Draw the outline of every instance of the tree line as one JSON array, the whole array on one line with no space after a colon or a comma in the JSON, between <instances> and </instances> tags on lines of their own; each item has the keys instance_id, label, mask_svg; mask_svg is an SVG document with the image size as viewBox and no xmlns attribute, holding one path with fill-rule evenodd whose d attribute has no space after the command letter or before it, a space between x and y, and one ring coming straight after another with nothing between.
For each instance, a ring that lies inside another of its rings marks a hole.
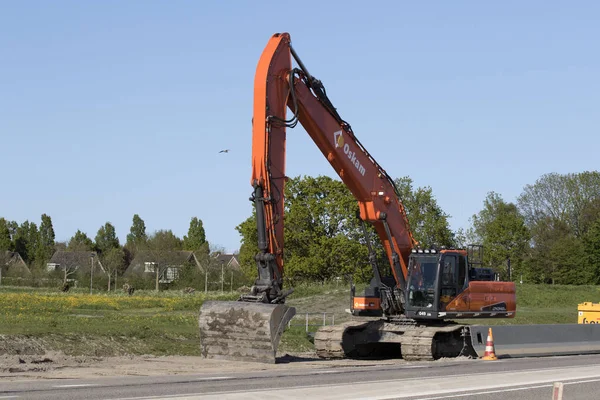
<instances>
[{"instance_id":1,"label":"tree line","mask_svg":"<svg viewBox=\"0 0 600 400\"><path fill-rule=\"evenodd\" d=\"M56 242L51 217L43 213L39 227L35 222L25 221L20 224L15 221L10 221L0 217L0 266L4 266L8 260L8 252L18 252L35 276L45 275L46 266L55 252L60 250L77 252L84 251L95 252L100 260L104 269L109 291L112 279L121 276L139 251L147 251L156 263L157 276L163 273L168 261L169 253L180 250L192 251L201 264L207 266L211 263L210 254L210 246L207 240L202 220L196 217L191 218L187 235L180 238L170 230L157 230L148 236L144 220L137 213L133 217L131 227L125 243L121 244L113 224L107 222L99 228L93 240L84 232L77 230L73 236L65 242ZM65 268L60 274L65 280L78 272L74 270L70 271Z\"/></svg>"},{"instance_id":2,"label":"tree line","mask_svg":"<svg viewBox=\"0 0 600 400\"><path fill-rule=\"evenodd\" d=\"M54 252L55 244L55 235L52 223L51 217L46 214L42 214L39 228L35 222L26 221L20 224L15 221L8 221L0 216L0 257L5 257L5 252L8 251L18 252L28 265L44 265L50 258Z\"/></svg>"},{"instance_id":3,"label":"tree line","mask_svg":"<svg viewBox=\"0 0 600 400\"><path fill-rule=\"evenodd\" d=\"M356 281L369 281L372 276L372 269L369 263L367 243L360 220L357 218L358 204L346 186L340 181L324 176L312 177L311 176L290 178L285 187L285 221L284 232L285 244L284 259L286 279L292 284L299 281L322 281L351 276ZM450 216L441 209L430 187L413 188L412 178L404 177L394 181L409 218L409 223L415 239L423 246L452 246L455 241L455 235L450 228L448 220ZM254 255L258 252L255 212L236 228L242 237L239 255L241 266L248 275L255 274ZM370 224L364 225L375 246L379 265L383 269L383 273L390 273L387 258L374 230Z\"/></svg>"},{"instance_id":4,"label":"tree line","mask_svg":"<svg viewBox=\"0 0 600 400\"><path fill-rule=\"evenodd\" d=\"M543 175L532 184L526 185L514 203L506 201L496 192L487 193L480 210L471 217L469 228L454 231L450 228L449 215L438 204L431 187L415 187L410 177L394 179L400 198L405 208L413 235L422 247L463 247L471 242L484 245L484 265L492 268L505 279L526 281L531 283L600 284L600 174L597 170L565 174L551 173ZM353 196L343 183L325 176L299 176L289 180L285 189L285 274L288 281L322 281L351 276L356 281L369 281L372 276L366 240L361 223L357 217L358 206ZM144 221L135 213L125 244L120 243L112 224L108 222L99 228L93 240L80 230L64 243L56 242L51 217L43 213L39 227L35 222L25 221L20 224L0 217L0 257L6 250L19 252L32 270L43 270L55 250L96 251L110 277L122 274L139 250L150 251L158 259L166 252L176 250L190 250L210 264L209 246L201 220L194 216L191 220L187 235L180 239L170 230L160 230L148 235ZM244 272L250 281L257 275L254 256L258 252L255 211L235 228L242 237L239 258ZM374 243L380 267L388 268L387 259L371 225L366 223L366 230Z\"/></svg>"},{"instance_id":5,"label":"tree line","mask_svg":"<svg viewBox=\"0 0 600 400\"><path fill-rule=\"evenodd\" d=\"M468 239L481 241L487 249L485 259L489 266L493 266L506 277L516 281L522 279L535 283L580 284L600 284L600 174L596 171L587 171L580 173L571 173L565 174L551 173L541 176L535 183L526 185L515 203L507 202L497 193L489 193L485 200L483 209L472 218L472 226L464 236Z\"/></svg>"},{"instance_id":6,"label":"tree line","mask_svg":"<svg viewBox=\"0 0 600 400\"><path fill-rule=\"evenodd\" d=\"M526 281L530 283L600 284L600 173L596 171L563 174L551 173L541 176L535 183L526 185L515 203L506 201L496 192L489 192L483 202L482 209L470 218L470 227L455 232L450 229L449 216L438 204L430 186L414 188L412 178L405 177L394 180L405 209L413 235L421 247L463 247L471 243L484 245L484 265L499 273L503 279ZM285 247L284 258L286 278L290 281L324 281L350 275L355 281L368 281L372 276L366 241L359 221L356 216L358 206L352 195L342 182L324 176L314 177L305 176L289 179L285 189ZM241 236L240 259L243 268L249 276L256 275L254 257L257 251L256 218L254 213L236 227ZM381 266L388 266L382 247L371 226L367 224L369 235L375 242Z\"/></svg>"}]
</instances>

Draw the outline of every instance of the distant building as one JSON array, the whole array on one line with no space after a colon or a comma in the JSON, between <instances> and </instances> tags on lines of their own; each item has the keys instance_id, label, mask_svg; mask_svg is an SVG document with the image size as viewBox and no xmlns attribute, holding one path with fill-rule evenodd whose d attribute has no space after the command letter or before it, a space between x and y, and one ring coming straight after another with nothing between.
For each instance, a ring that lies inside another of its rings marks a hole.
<instances>
[{"instance_id":1,"label":"distant building","mask_svg":"<svg viewBox=\"0 0 600 400\"><path fill-rule=\"evenodd\" d=\"M159 273L159 283L170 283L179 278L181 269L187 265L194 265L201 269L200 263L193 252L189 251L165 251L160 253L149 251L139 251L125 272L124 277L155 277L157 266Z\"/></svg>"},{"instance_id":2,"label":"distant building","mask_svg":"<svg viewBox=\"0 0 600 400\"><path fill-rule=\"evenodd\" d=\"M219 265L223 265L227 269L239 271L241 269L238 257L236 254L216 253L215 257Z\"/></svg>"},{"instance_id":3,"label":"distant building","mask_svg":"<svg viewBox=\"0 0 600 400\"><path fill-rule=\"evenodd\" d=\"M31 276L31 272L21 256L18 252L4 251L0 257L0 269L2 276L19 277L25 278Z\"/></svg>"},{"instance_id":4,"label":"distant building","mask_svg":"<svg viewBox=\"0 0 600 400\"><path fill-rule=\"evenodd\" d=\"M105 273L105 270L96 252L92 251L56 251L46 266L48 272L59 271L64 273L66 269L67 274L78 273L78 274L85 273L85 274L90 273L90 271L93 264L95 271L98 270Z\"/></svg>"}]
</instances>

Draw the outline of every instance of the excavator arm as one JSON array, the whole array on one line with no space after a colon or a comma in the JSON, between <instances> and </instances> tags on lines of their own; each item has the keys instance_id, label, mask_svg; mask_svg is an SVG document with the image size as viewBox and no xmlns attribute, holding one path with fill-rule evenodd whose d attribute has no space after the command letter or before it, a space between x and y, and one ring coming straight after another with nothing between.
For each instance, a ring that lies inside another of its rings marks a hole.
<instances>
[{"instance_id":1,"label":"excavator arm","mask_svg":"<svg viewBox=\"0 0 600 400\"><path fill-rule=\"evenodd\" d=\"M289 34L281 33L271 37L258 62L254 84L254 98L251 184L253 188L251 199L255 204L259 250L255 257L257 268L257 278L249 293L241 295L238 302L207 301L201 308L199 321L202 353L205 357L273 362L282 332L295 313L295 309L284 304L286 298L294 289L284 289L284 211L286 131L300 123L358 202L361 220L373 225L385 249L395 281L395 287L388 287L382 283L375 255L369 242L371 264L378 285L381 289L381 306L388 315L401 315L404 311L404 293L409 255L415 244L402 203L392 179L367 151L356 137L350 125L342 119L329 99L322 83L310 74L292 47ZM299 66L293 68L292 60Z\"/></svg>"},{"instance_id":2,"label":"excavator arm","mask_svg":"<svg viewBox=\"0 0 600 400\"><path fill-rule=\"evenodd\" d=\"M313 339L317 356L324 358L387 355L400 351L403 358L409 360L423 360L474 354L468 326L443 322L450 312L459 317L467 314L480 317L512 317L515 309L515 291L513 282L467 282L466 266L464 262L460 276L460 252L454 251L433 260L433 285L419 292L421 297L433 295L434 299L421 304L412 288L406 296L409 259L413 270L418 256L411 255L416 243L411 233L406 214L393 180L360 143L349 124L342 119L328 97L322 83L310 74L292 47L289 34L281 33L271 37L260 58L255 74L252 152L251 200L255 203L259 251L255 256L258 276L250 292L233 302L206 301L201 308L199 321L202 356L213 358L274 362L279 341L284 330L295 313L295 309L284 304L292 289L284 289L284 211L286 131L300 123L358 202L361 220L372 225L385 249L395 282L393 287L385 285L382 281L366 228L365 233L381 308L386 318L359 323L352 322L320 328ZM494 307L504 307L506 312L486 311ZM448 296L450 303L439 300ZM483 301L473 301L481 296ZM405 318L412 313L415 317ZM298 67L292 65L294 59Z\"/></svg>"},{"instance_id":3,"label":"excavator arm","mask_svg":"<svg viewBox=\"0 0 600 400\"><path fill-rule=\"evenodd\" d=\"M255 78L251 183L254 189L253 197L256 207L259 252L256 256L258 277L251 295L244 299L274 303L283 302L288 292L282 290L284 271L284 220L283 216L285 177L286 130L300 123L358 202L361 219L373 225L386 251L398 289L404 289L409 254L415 243L411 233L405 211L392 179L367 151L356 137L350 125L342 119L328 98L323 84L310 74L292 47L289 34L281 33L272 36L261 56L257 68ZM297 62L299 68L292 68L292 58ZM292 115L288 120L288 107Z\"/></svg>"}]
</instances>

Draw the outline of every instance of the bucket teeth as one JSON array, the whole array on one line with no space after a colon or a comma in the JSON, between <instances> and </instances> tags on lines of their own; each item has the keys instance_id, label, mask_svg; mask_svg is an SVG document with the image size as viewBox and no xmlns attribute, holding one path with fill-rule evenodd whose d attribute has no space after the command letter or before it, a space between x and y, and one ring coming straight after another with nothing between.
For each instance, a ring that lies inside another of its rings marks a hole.
<instances>
[{"instance_id":1,"label":"bucket teeth","mask_svg":"<svg viewBox=\"0 0 600 400\"><path fill-rule=\"evenodd\" d=\"M282 334L288 323L295 314L295 308L280 304L253 303L238 301L205 301L200 310L199 321L201 348L201 355L206 358L210 358L243 361L255 361L275 364L277 348Z\"/></svg>"}]
</instances>

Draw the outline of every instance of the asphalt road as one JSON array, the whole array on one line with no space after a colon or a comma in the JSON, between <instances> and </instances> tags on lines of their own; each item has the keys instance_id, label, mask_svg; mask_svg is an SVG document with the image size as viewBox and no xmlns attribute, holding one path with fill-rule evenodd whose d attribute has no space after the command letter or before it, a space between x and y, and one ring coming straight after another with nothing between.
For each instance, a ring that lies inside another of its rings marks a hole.
<instances>
[{"instance_id":1,"label":"asphalt road","mask_svg":"<svg viewBox=\"0 0 600 400\"><path fill-rule=\"evenodd\" d=\"M432 362L380 366L375 360L371 366L326 368L289 371L283 363L280 370L221 374L149 377L112 377L83 380L44 380L0 382L0 400L5 399L106 399L117 400L168 399L188 400L199 399L308 399L424 399L547 400L551 399L552 384L557 381L564 382L564 399L600 399L600 357L596 355L507 359L495 361L469 360L447 360ZM248 370L253 364L248 362Z\"/></svg>"}]
</instances>

